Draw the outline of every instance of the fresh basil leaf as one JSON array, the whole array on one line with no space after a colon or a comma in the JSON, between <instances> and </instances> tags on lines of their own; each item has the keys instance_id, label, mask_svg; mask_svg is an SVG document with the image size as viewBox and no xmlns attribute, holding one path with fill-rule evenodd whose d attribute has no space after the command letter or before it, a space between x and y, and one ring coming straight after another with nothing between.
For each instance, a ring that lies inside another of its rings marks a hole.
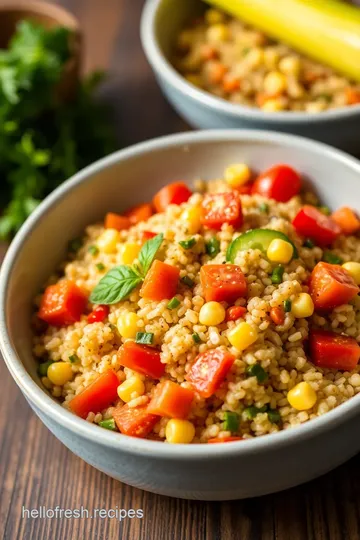
<instances>
[{"instance_id":1,"label":"fresh basil leaf","mask_svg":"<svg viewBox=\"0 0 360 540\"><path fill-rule=\"evenodd\" d=\"M142 280L134 271L131 267L123 265L121 266L117 266L111 269L99 282L90 295L90 302L97 304L103 304L107 305L114 304L126 298L131 292Z\"/></svg>"},{"instance_id":2,"label":"fresh basil leaf","mask_svg":"<svg viewBox=\"0 0 360 540\"><path fill-rule=\"evenodd\" d=\"M138 257L142 272L143 276L145 277L163 241L163 234L161 233L149 240L144 244L140 252Z\"/></svg>"}]
</instances>

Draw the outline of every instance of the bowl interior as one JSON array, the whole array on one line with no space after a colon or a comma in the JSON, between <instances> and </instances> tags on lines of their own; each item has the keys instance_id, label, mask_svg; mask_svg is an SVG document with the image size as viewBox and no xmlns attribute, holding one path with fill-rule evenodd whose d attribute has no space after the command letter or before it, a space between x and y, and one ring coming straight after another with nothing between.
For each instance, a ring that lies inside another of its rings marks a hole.
<instances>
[{"instance_id":1,"label":"bowl interior","mask_svg":"<svg viewBox=\"0 0 360 540\"><path fill-rule=\"evenodd\" d=\"M298 169L308 180L326 205L332 208L344 205L355 207L360 199L360 163L345 155L328 147L297 138L265 132L210 131L173 136L142 144L115 154L86 169L53 193L33 214L14 241L2 270L0 292L3 302L0 308L5 313L7 337L3 327L3 338L7 343L6 347L12 346L27 371L35 381L39 382L36 370L37 364L33 357L30 324L33 299L57 266L64 258L69 240L81 234L87 225L103 219L104 214L109 211L121 212L132 205L149 200L162 185L177 180L184 180L190 184L197 178L209 179L219 177L228 164L236 162L247 162L256 172L276 163L286 162Z\"/></svg>"}]
</instances>

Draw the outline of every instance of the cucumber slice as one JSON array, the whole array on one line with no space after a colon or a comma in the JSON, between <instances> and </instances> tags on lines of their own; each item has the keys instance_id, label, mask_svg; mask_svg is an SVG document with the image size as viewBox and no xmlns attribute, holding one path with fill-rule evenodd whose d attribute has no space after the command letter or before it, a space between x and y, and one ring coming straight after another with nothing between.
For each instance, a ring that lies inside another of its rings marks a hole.
<instances>
[{"instance_id":1,"label":"cucumber slice","mask_svg":"<svg viewBox=\"0 0 360 540\"><path fill-rule=\"evenodd\" d=\"M275 239L281 239L288 242L292 245L294 251L293 254L293 258L298 258L298 253L296 247L286 235L278 231L270 229L252 229L241 235L232 241L227 250L226 259L229 262L234 263L236 256L238 252L250 249L260 249L265 254L271 242Z\"/></svg>"}]
</instances>

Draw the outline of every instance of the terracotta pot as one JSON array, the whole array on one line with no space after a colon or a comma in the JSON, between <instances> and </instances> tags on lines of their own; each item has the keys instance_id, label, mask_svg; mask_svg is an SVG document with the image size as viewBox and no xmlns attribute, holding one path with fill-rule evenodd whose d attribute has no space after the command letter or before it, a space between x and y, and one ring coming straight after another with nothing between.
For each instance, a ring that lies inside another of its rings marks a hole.
<instances>
[{"instance_id":1,"label":"terracotta pot","mask_svg":"<svg viewBox=\"0 0 360 540\"><path fill-rule=\"evenodd\" d=\"M41 24L47 28L52 28L56 26L64 26L72 30L71 45L71 57L66 65L60 82L57 91L60 99L65 100L71 99L74 94L80 78L82 41L79 24L75 17L69 12L59 6L36 0L20 0L16 2L5 2L0 5L0 48L6 48L11 38L15 32L18 23L22 20L27 19Z\"/></svg>"}]
</instances>

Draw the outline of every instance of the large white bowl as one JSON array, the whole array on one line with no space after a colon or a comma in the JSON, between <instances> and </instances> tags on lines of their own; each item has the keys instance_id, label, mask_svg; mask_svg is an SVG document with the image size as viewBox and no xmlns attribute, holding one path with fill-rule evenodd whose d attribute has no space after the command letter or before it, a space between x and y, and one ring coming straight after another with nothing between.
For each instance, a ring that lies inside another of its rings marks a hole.
<instances>
[{"instance_id":1,"label":"large white bowl","mask_svg":"<svg viewBox=\"0 0 360 540\"><path fill-rule=\"evenodd\" d=\"M360 164L352 158L329 147L300 138L267 132L235 131L223 131L188 133L156 139L116 153L87 168L65 183L44 201L28 220L12 243L1 269L0 284L0 347L10 372L34 411L57 438L76 454L98 469L123 482L157 493L185 498L216 500L251 497L277 491L302 483L328 471L360 451L360 395L356 396L334 410L302 426L275 434L241 442L213 445L173 445L133 438L104 430L77 417L64 409L41 387L36 368L37 364L32 355L30 321L33 299L51 272L64 257L68 241L80 234L86 225L102 219L107 210L121 211L129 206L149 199L159 187L178 178L189 182L198 177L209 178L219 176L227 164L240 161L249 163L254 169L262 169L277 162L287 162L301 171L311 182L325 204L334 207L344 204L356 206L360 200Z\"/></svg>"}]
</instances>

